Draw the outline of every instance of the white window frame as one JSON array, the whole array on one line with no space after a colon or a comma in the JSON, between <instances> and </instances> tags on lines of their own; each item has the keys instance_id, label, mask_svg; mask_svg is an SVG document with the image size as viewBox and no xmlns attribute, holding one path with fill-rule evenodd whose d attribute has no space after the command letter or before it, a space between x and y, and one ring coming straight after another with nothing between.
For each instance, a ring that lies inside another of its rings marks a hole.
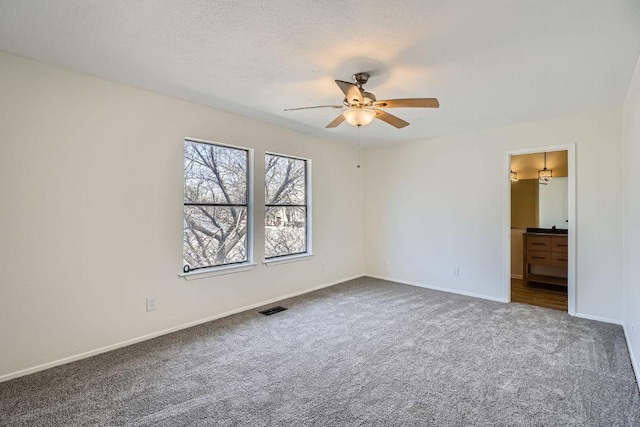
<instances>
[{"instance_id":1,"label":"white window frame","mask_svg":"<svg viewBox=\"0 0 640 427\"><path fill-rule=\"evenodd\" d=\"M179 276L189 280L197 279L251 270L256 265L254 262L254 165L254 149L246 147L206 140L191 137L187 137L182 140L183 148L185 141L211 145L240 150L247 151L248 160L247 171L247 249L247 260L240 263L228 264L201 268L187 272L180 273ZM183 216L184 214L184 196L182 196L183 202ZM183 189L184 187L184 173L183 175ZM184 152L182 161L184 162ZM184 245L184 239L181 243Z\"/></svg>"},{"instance_id":2,"label":"white window frame","mask_svg":"<svg viewBox=\"0 0 640 427\"><path fill-rule=\"evenodd\" d=\"M301 253L273 257L267 258L265 255L263 264L270 266L289 263L308 259L314 255L312 249L312 216L312 159L270 151L265 151L265 157L269 155L282 157L305 161L306 165L305 176L306 222L306 251ZM266 218L266 211L267 207L266 198L266 190L265 193L263 208L263 218ZM264 240L263 247L266 243L266 235ZM266 162L262 159L265 165L266 170ZM263 230L266 225L262 224Z\"/></svg>"}]
</instances>

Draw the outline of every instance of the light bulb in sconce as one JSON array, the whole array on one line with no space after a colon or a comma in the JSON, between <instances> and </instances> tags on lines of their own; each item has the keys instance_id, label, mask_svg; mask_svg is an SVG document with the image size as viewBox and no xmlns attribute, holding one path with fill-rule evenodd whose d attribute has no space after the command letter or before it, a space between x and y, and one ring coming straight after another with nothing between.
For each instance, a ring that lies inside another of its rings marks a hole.
<instances>
[{"instance_id":1,"label":"light bulb in sconce","mask_svg":"<svg viewBox=\"0 0 640 427\"><path fill-rule=\"evenodd\" d=\"M376 116L375 110L366 109L362 108L353 108L346 110L343 114L347 122L354 126L365 126L371 123Z\"/></svg>"},{"instance_id":2,"label":"light bulb in sconce","mask_svg":"<svg viewBox=\"0 0 640 427\"><path fill-rule=\"evenodd\" d=\"M539 180L546 181L548 181L552 179L552 170L551 170L544 168L545 169L539 171L538 174L538 176Z\"/></svg>"},{"instance_id":3,"label":"light bulb in sconce","mask_svg":"<svg viewBox=\"0 0 640 427\"><path fill-rule=\"evenodd\" d=\"M552 179L552 170L548 169L547 168L546 159L547 161L547 154L545 151L544 156L544 164L543 169L538 171L538 178L542 183L546 183Z\"/></svg>"}]
</instances>

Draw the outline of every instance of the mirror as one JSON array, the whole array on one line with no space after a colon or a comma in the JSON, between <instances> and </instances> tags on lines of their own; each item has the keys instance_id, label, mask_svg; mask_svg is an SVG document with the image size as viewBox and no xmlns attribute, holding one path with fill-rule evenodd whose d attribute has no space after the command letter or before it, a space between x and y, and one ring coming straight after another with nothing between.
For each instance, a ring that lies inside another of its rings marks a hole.
<instances>
[{"instance_id":1,"label":"mirror","mask_svg":"<svg viewBox=\"0 0 640 427\"><path fill-rule=\"evenodd\" d=\"M568 229L568 177L553 178L545 184L540 184L537 179L531 179L521 180L513 184L511 188L511 224L512 228L525 229L530 227L541 228L549 228Z\"/></svg>"},{"instance_id":2,"label":"mirror","mask_svg":"<svg viewBox=\"0 0 640 427\"><path fill-rule=\"evenodd\" d=\"M539 188L539 193L538 214L539 222L538 227L543 228L551 228L555 227L559 229L564 229L568 228L568 177L559 177L547 182L546 185L541 184Z\"/></svg>"},{"instance_id":3,"label":"mirror","mask_svg":"<svg viewBox=\"0 0 640 427\"><path fill-rule=\"evenodd\" d=\"M546 168L553 170L553 177L550 181L542 182L538 180L538 171L545 167L545 153L540 153L512 156L511 161L511 170L517 173L518 181L513 183L511 187L511 227L515 229L538 228L549 228L568 229L568 164L567 151L546 152Z\"/></svg>"}]
</instances>

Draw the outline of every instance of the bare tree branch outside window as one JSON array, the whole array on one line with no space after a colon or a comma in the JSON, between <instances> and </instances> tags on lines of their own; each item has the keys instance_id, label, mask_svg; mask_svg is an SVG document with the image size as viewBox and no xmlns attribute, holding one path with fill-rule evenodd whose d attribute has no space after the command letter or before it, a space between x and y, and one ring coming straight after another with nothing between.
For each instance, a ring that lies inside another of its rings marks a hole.
<instances>
[{"instance_id":1,"label":"bare tree branch outside window","mask_svg":"<svg viewBox=\"0 0 640 427\"><path fill-rule=\"evenodd\" d=\"M248 261L247 246L248 174L248 151L224 146L185 140L184 153L184 221L183 260L184 270L188 271L200 268L244 262Z\"/></svg>"},{"instance_id":2,"label":"bare tree branch outside window","mask_svg":"<svg viewBox=\"0 0 640 427\"><path fill-rule=\"evenodd\" d=\"M265 259L295 254L305 253L307 249L307 160L269 154L265 154Z\"/></svg>"}]
</instances>

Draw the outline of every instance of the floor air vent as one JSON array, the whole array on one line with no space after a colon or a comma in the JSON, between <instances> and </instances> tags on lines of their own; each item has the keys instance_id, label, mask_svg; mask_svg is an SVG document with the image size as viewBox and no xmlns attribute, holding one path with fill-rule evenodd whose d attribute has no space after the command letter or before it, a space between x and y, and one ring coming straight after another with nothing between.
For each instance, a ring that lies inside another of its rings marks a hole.
<instances>
[{"instance_id":1,"label":"floor air vent","mask_svg":"<svg viewBox=\"0 0 640 427\"><path fill-rule=\"evenodd\" d=\"M267 316L281 312L287 310L287 308L281 306L277 306L258 312L260 313Z\"/></svg>"}]
</instances>

